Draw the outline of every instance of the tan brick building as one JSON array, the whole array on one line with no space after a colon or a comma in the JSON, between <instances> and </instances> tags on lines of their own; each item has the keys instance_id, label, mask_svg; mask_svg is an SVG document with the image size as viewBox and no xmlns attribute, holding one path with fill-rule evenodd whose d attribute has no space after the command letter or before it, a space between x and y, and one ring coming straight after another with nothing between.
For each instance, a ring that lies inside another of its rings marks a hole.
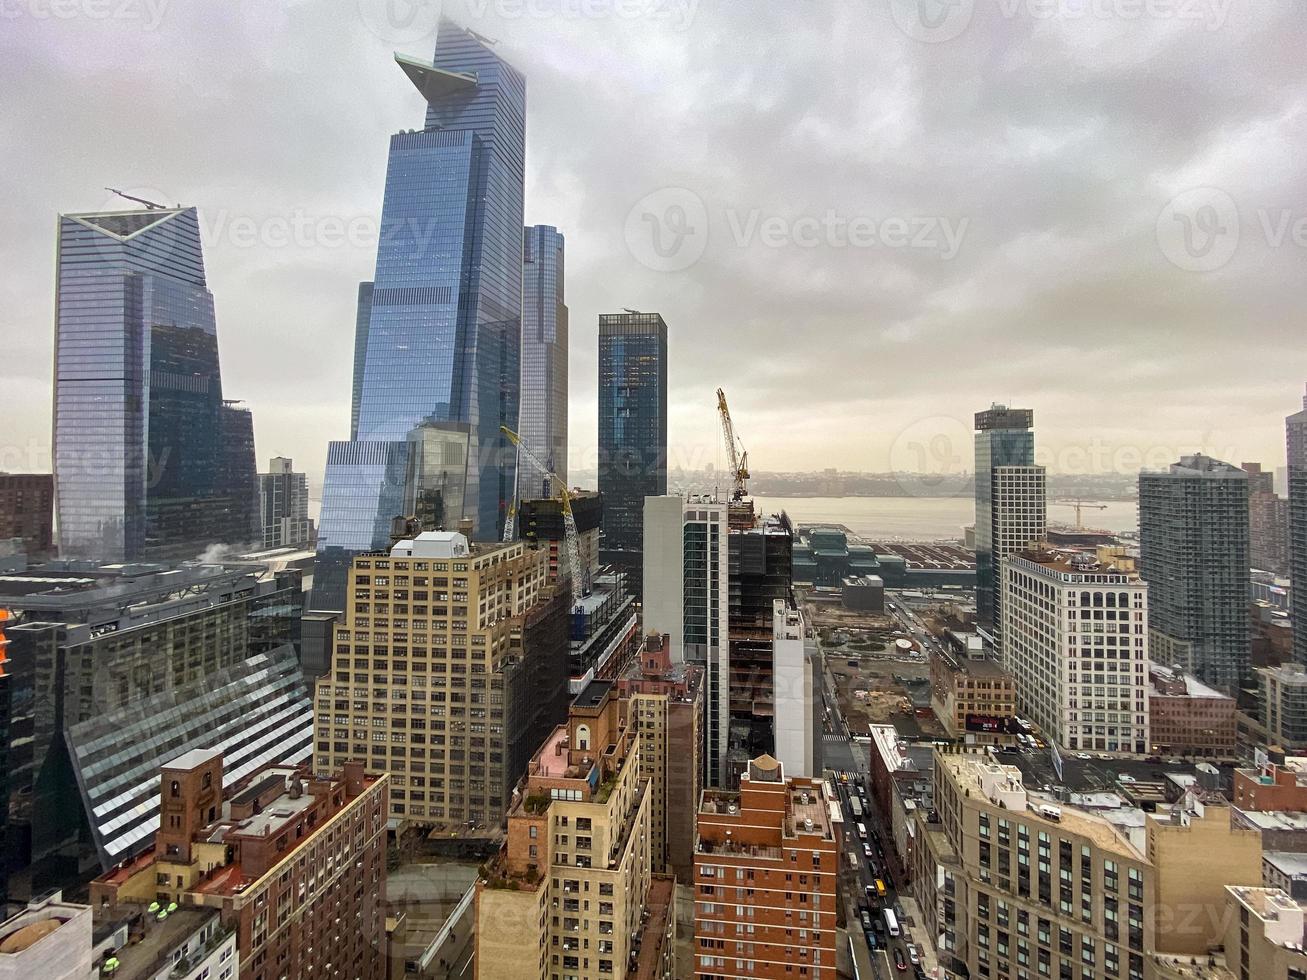
<instances>
[{"instance_id":1,"label":"tan brick building","mask_svg":"<svg viewBox=\"0 0 1307 980\"><path fill-rule=\"evenodd\" d=\"M925 935L939 937L938 956L946 970L996 980L1022 975L1087 980L1143 980L1146 956L1153 946L1151 910L1156 882L1151 864L1111 824L1089 813L1040 801L1026 793L1018 768L993 763L986 754L936 753L935 797L937 821L919 812L914 891L925 918Z\"/></svg>"},{"instance_id":2,"label":"tan brick building","mask_svg":"<svg viewBox=\"0 0 1307 980\"><path fill-rule=\"evenodd\" d=\"M350 760L364 760L371 769L391 772L390 817L464 833L475 827L483 833L501 827L510 793L530 753L566 709L566 648L531 650L522 637L532 627L539 603L554 599L546 585L548 555L519 543L471 545L461 533L427 532L398 543L389 553L358 556L349 571L344 622L336 627L332 671L316 684L314 768L326 770ZM561 605L556 614L565 626L566 610Z\"/></svg>"},{"instance_id":3,"label":"tan brick building","mask_svg":"<svg viewBox=\"0 0 1307 980\"><path fill-rule=\"evenodd\" d=\"M1307 975L1307 940L1304 936L1304 912L1300 904L1279 889L1232 886L1226 889L1230 899L1231 914L1225 917L1225 967L1239 980L1303 980Z\"/></svg>"},{"instance_id":4,"label":"tan brick building","mask_svg":"<svg viewBox=\"0 0 1307 980\"><path fill-rule=\"evenodd\" d=\"M771 978L789 980L834 980L836 974L837 883L841 827L838 803L828 798L823 779L786 779L781 763L767 755L750 761L737 794L706 789L698 813L698 840L695 861L695 976L709 980L732 978Z\"/></svg>"},{"instance_id":5,"label":"tan brick building","mask_svg":"<svg viewBox=\"0 0 1307 980\"><path fill-rule=\"evenodd\" d=\"M630 701L628 712L641 744L641 769L650 782L651 808L651 850L654 869L674 874L682 884L693 884L695 813L702 789L702 743L705 706L702 665L671 664L669 639L660 633L646 637L638 661L618 683L619 694Z\"/></svg>"},{"instance_id":6,"label":"tan brick building","mask_svg":"<svg viewBox=\"0 0 1307 980\"><path fill-rule=\"evenodd\" d=\"M497 857L488 863L476 887L476 977L492 980L583 980L621 976L640 963L645 978L670 977L675 896L669 879L651 875L649 779L642 772L641 743L629 716L630 703L617 697L613 681L591 681L574 702L566 724L557 728L531 761L508 818L507 842Z\"/></svg>"},{"instance_id":7,"label":"tan brick building","mask_svg":"<svg viewBox=\"0 0 1307 980\"><path fill-rule=\"evenodd\" d=\"M153 902L218 909L225 925L236 930L241 980L346 976L363 980L382 980L387 972L384 920L387 776L365 776L362 764L351 763L337 776L319 779L304 768L271 766L255 774L223 798L221 753L196 749L162 767L160 778L161 814L154 847L91 883L91 901L98 917L111 917L131 906L144 907Z\"/></svg>"}]
</instances>

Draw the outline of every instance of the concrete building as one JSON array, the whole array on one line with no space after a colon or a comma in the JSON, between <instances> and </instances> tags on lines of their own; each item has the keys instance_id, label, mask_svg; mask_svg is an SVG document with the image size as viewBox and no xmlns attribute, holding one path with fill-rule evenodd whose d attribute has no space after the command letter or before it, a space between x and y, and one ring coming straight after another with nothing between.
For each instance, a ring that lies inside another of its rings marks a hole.
<instances>
[{"instance_id":1,"label":"concrete building","mask_svg":"<svg viewBox=\"0 0 1307 980\"><path fill-rule=\"evenodd\" d=\"M626 572L637 600L642 594L643 505L646 497L667 494L667 455L668 385L667 326L658 313L626 312L599 316L598 387L598 444L599 456L598 489L605 499L603 530L604 563Z\"/></svg>"},{"instance_id":2,"label":"concrete building","mask_svg":"<svg viewBox=\"0 0 1307 980\"><path fill-rule=\"evenodd\" d=\"M1260 681L1261 722L1265 730L1265 739L1268 744L1290 752L1307 751L1307 669L1294 661L1274 667L1259 668L1256 673Z\"/></svg>"},{"instance_id":3,"label":"concrete building","mask_svg":"<svg viewBox=\"0 0 1307 980\"><path fill-rule=\"evenodd\" d=\"M1219 692L1180 670L1149 664L1150 691L1148 697L1151 754L1166 756L1192 756L1210 759L1226 760L1237 758L1237 707L1234 699Z\"/></svg>"},{"instance_id":4,"label":"concrete building","mask_svg":"<svg viewBox=\"0 0 1307 980\"><path fill-rule=\"evenodd\" d=\"M1228 966L1239 980L1296 980L1307 975L1307 941L1304 937L1304 912L1302 906L1289 895L1276 888L1232 886L1226 888L1232 914L1223 917L1225 924L1224 944Z\"/></svg>"},{"instance_id":5,"label":"concrete building","mask_svg":"<svg viewBox=\"0 0 1307 980\"><path fill-rule=\"evenodd\" d=\"M1286 417L1286 435L1288 476L1290 577L1294 582L1307 583L1307 396L1303 398L1303 410ZM1297 663L1307 666L1307 629L1300 624L1307 623L1307 588L1297 588L1292 593L1292 614L1295 627L1293 638L1293 656Z\"/></svg>"},{"instance_id":6,"label":"concrete building","mask_svg":"<svg viewBox=\"0 0 1307 980\"><path fill-rule=\"evenodd\" d=\"M55 548L53 535L54 489L53 475L47 474L16 474L0 473L0 539L20 539L28 560L43 560L53 557Z\"/></svg>"},{"instance_id":7,"label":"concrete building","mask_svg":"<svg viewBox=\"0 0 1307 980\"><path fill-rule=\"evenodd\" d=\"M1182 666L1206 683L1233 694L1248 673L1250 648L1248 519L1248 474L1230 464L1202 455L1186 456L1163 472L1144 472L1139 475L1140 576L1150 584L1150 654L1157 663Z\"/></svg>"},{"instance_id":8,"label":"concrete building","mask_svg":"<svg viewBox=\"0 0 1307 980\"><path fill-rule=\"evenodd\" d=\"M995 646L999 645L1003 621L1001 613L1002 589L1001 570L1003 557L1043 540L1046 533L1046 477L1044 468L1034 465L1033 411L994 404L990 409L975 414L975 462L977 627Z\"/></svg>"},{"instance_id":9,"label":"concrete building","mask_svg":"<svg viewBox=\"0 0 1307 980\"><path fill-rule=\"evenodd\" d=\"M361 555L353 561L348 577L350 605L336 631L332 672L316 683L317 731L314 765L325 772L353 759L392 774L388 816L400 821L481 836L499 828L528 755L566 709L566 607L547 585L547 555L520 542L472 545L459 532L426 532L397 543L388 554ZM538 626L543 642L532 642Z\"/></svg>"},{"instance_id":10,"label":"concrete building","mask_svg":"<svg viewBox=\"0 0 1307 980\"><path fill-rule=\"evenodd\" d=\"M268 471L258 475L262 541L264 549L307 547L313 543L313 524L308 515L307 474L294 472L291 458L275 457L270 460Z\"/></svg>"},{"instance_id":11,"label":"concrete building","mask_svg":"<svg viewBox=\"0 0 1307 980\"><path fill-rule=\"evenodd\" d=\"M93 964L93 926L91 906L63 902L61 893L57 893L31 902L0 923L0 980L92 980L99 974Z\"/></svg>"},{"instance_id":12,"label":"concrete building","mask_svg":"<svg viewBox=\"0 0 1307 980\"><path fill-rule=\"evenodd\" d=\"M703 787L704 668L696 664L672 664L669 637L654 633L646 637L638 660L617 683L618 694L629 702L628 714L641 744L641 768L649 781L650 807L651 864L655 871L671 873L683 884L692 885L695 827L694 813Z\"/></svg>"},{"instance_id":13,"label":"concrete building","mask_svg":"<svg viewBox=\"0 0 1307 980\"><path fill-rule=\"evenodd\" d=\"M901 739L892 725L870 725L869 729L870 741L868 784L873 802L883 823L891 828L896 844L894 852L886 851L887 857L897 862L895 877L906 881L913 873L913 857L916 841L916 832L908 808L929 811L934 807L933 776L933 746L929 743L913 743Z\"/></svg>"},{"instance_id":14,"label":"concrete building","mask_svg":"<svg viewBox=\"0 0 1307 980\"><path fill-rule=\"evenodd\" d=\"M849 576L842 580L841 602L844 607L852 611L869 613L880 615L884 614L884 581L878 574L868 576Z\"/></svg>"},{"instance_id":15,"label":"concrete building","mask_svg":"<svg viewBox=\"0 0 1307 980\"><path fill-rule=\"evenodd\" d=\"M387 775L365 776L362 764L350 763L337 776L317 776L304 767L268 767L231 792L224 792L222 753L197 749L169 762L159 773L162 808L154 847L91 883L91 903L98 917L111 918L129 910L152 912L146 905L220 910L222 924L235 932L241 980L266 980L270 977L327 976L333 971L362 980L384 980L386 963L384 919Z\"/></svg>"},{"instance_id":16,"label":"concrete building","mask_svg":"<svg viewBox=\"0 0 1307 980\"><path fill-rule=\"evenodd\" d=\"M773 621L772 632L774 675L773 721L775 756L793 777L816 777L821 775L819 752L823 723L816 706L820 701L820 672L822 668L815 645L810 653L806 642L804 616L792 597L773 600Z\"/></svg>"},{"instance_id":17,"label":"concrete building","mask_svg":"<svg viewBox=\"0 0 1307 980\"><path fill-rule=\"evenodd\" d=\"M650 782L643 771L642 746L627 703L616 695L614 682L595 680L573 702L566 722L552 733L532 759L509 812L506 842L477 883L475 977L491 980L562 980L566 977L591 980L624 974L654 946L657 964L669 959L674 915L673 892L664 886L655 887L651 869Z\"/></svg>"},{"instance_id":18,"label":"concrete building","mask_svg":"<svg viewBox=\"0 0 1307 980\"><path fill-rule=\"evenodd\" d=\"M1017 698L1021 713L1039 725L1044 735L1066 749L1145 755L1149 746L1148 659L1149 586L1134 573L1087 556L1028 551L1005 559L1003 571L1004 666L1017 681Z\"/></svg>"},{"instance_id":19,"label":"concrete building","mask_svg":"<svg viewBox=\"0 0 1307 980\"><path fill-rule=\"evenodd\" d=\"M782 764L768 755L752 760L740 780L739 793L705 790L698 812L696 865L694 976L708 980L755 978L773 980L806 976L816 980L833 980L836 974L837 884L842 828L838 801L828 797L824 779L787 778Z\"/></svg>"},{"instance_id":20,"label":"concrete building","mask_svg":"<svg viewBox=\"0 0 1307 980\"><path fill-rule=\"evenodd\" d=\"M1004 668L986 656L979 635L969 633L958 645L950 644L947 651L930 653L931 708L951 738L964 740L970 744L1010 745L1015 741L1017 732L1015 721L1017 700L1016 681Z\"/></svg>"},{"instance_id":21,"label":"concrete building","mask_svg":"<svg viewBox=\"0 0 1307 980\"><path fill-rule=\"evenodd\" d=\"M697 664L704 669L706 711L704 764L706 784L721 784L727 755L730 713L729 604L729 558L728 503L706 495L670 496L647 497L644 512L644 583L643 625L646 632L657 632L667 637L672 662Z\"/></svg>"},{"instance_id":22,"label":"concrete building","mask_svg":"<svg viewBox=\"0 0 1307 980\"><path fill-rule=\"evenodd\" d=\"M914 891L925 917L924 934L935 939L940 963L950 974L999 979L1022 975L1076 977L1093 976L1139 980L1145 976L1145 959L1154 948L1155 875L1149 860L1104 818L1028 793L1017 768L995 764L985 755L963 752L935 754L935 812L917 812L919 842L915 858Z\"/></svg>"},{"instance_id":23,"label":"concrete building","mask_svg":"<svg viewBox=\"0 0 1307 980\"><path fill-rule=\"evenodd\" d=\"M156 828L159 802L152 776L166 759L197 747L221 748L231 761L225 775L234 782L269 762L302 763L312 752L312 706L295 653L301 591L298 572L267 574L248 565L104 565L88 562L54 562L0 578L0 608L6 608L3 674L9 708L4 807L8 829L4 859L9 897L26 900L53 888L75 885L148 847Z\"/></svg>"},{"instance_id":24,"label":"concrete building","mask_svg":"<svg viewBox=\"0 0 1307 980\"><path fill-rule=\"evenodd\" d=\"M1169 811L1145 815L1146 855L1155 872L1154 912L1156 951L1166 955L1204 956L1220 937L1219 919L1204 921L1204 917L1188 914L1192 910L1208 910L1219 913L1223 906L1225 885L1260 885L1262 881L1262 840L1258 831L1233 825L1230 804L1216 793L1190 794Z\"/></svg>"},{"instance_id":25,"label":"concrete building","mask_svg":"<svg viewBox=\"0 0 1307 980\"><path fill-rule=\"evenodd\" d=\"M1263 469L1260 464L1244 462L1240 466L1249 476L1249 553L1251 567L1280 575L1287 574L1289 569L1289 501L1274 492L1274 474Z\"/></svg>"}]
</instances>

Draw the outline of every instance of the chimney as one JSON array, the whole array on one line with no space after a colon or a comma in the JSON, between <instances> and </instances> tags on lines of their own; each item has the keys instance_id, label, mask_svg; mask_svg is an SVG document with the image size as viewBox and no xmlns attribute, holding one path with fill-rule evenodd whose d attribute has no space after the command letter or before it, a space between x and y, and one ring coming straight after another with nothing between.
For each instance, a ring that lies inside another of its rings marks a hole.
<instances>
[{"instance_id":1,"label":"chimney","mask_svg":"<svg viewBox=\"0 0 1307 980\"><path fill-rule=\"evenodd\" d=\"M469 541L473 540L474 521L470 518L462 518L458 521L457 528L458 532L463 534Z\"/></svg>"}]
</instances>

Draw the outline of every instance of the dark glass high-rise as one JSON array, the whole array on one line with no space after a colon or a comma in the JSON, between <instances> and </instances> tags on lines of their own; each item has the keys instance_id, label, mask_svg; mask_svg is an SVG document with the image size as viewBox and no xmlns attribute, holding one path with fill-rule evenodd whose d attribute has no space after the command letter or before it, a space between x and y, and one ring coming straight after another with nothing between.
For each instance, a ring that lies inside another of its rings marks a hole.
<instances>
[{"instance_id":1,"label":"dark glass high-rise","mask_svg":"<svg viewBox=\"0 0 1307 980\"><path fill-rule=\"evenodd\" d=\"M627 572L631 591L638 597L642 595L644 497L665 495L667 488L667 326L658 313L626 312L599 316L599 429L598 438L599 460L598 485L605 505L601 546L603 561Z\"/></svg>"}]
</instances>

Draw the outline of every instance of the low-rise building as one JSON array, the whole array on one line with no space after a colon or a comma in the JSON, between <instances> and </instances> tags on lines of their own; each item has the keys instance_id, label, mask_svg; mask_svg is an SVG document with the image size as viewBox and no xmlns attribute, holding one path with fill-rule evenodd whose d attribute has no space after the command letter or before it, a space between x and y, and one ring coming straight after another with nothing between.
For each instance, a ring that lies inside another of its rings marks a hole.
<instances>
[{"instance_id":1,"label":"low-rise building","mask_svg":"<svg viewBox=\"0 0 1307 980\"><path fill-rule=\"evenodd\" d=\"M1296 663L1287 663L1277 666L1257 669L1260 683L1262 722L1268 743L1290 752L1307 750L1307 669Z\"/></svg>"},{"instance_id":2,"label":"low-rise building","mask_svg":"<svg viewBox=\"0 0 1307 980\"><path fill-rule=\"evenodd\" d=\"M1239 767L1234 770L1233 789L1233 804L1240 809L1247 811L1307 811L1307 758L1278 756L1279 762L1268 760L1256 768Z\"/></svg>"},{"instance_id":3,"label":"low-rise building","mask_svg":"<svg viewBox=\"0 0 1307 980\"><path fill-rule=\"evenodd\" d=\"M1304 910L1292 897L1279 889L1262 887L1226 886L1232 914L1224 916L1225 926L1224 946L1229 967L1240 980L1297 980L1307 975L1307 941L1304 937Z\"/></svg>"},{"instance_id":4,"label":"low-rise building","mask_svg":"<svg viewBox=\"0 0 1307 980\"><path fill-rule=\"evenodd\" d=\"M362 980L383 980L387 966L384 918L387 775L366 776L361 763L348 763L338 775L322 778L303 768L269 766L232 791L223 793L223 755L214 751L194 750L162 767L159 784L161 813L153 847L91 882L91 904L98 918L190 908L219 910L221 923L235 932L241 980L331 975L332 970Z\"/></svg>"},{"instance_id":5,"label":"low-rise building","mask_svg":"<svg viewBox=\"0 0 1307 980\"><path fill-rule=\"evenodd\" d=\"M93 964L93 913L89 906L64 902L59 892L34 900L0 923L0 980L91 980L96 974Z\"/></svg>"},{"instance_id":6,"label":"low-rise building","mask_svg":"<svg viewBox=\"0 0 1307 980\"><path fill-rule=\"evenodd\" d=\"M1223 760L1236 758L1237 754L1236 703L1234 699L1204 684L1182 669L1150 664L1149 721L1151 752L1156 755L1173 756L1178 755Z\"/></svg>"},{"instance_id":7,"label":"low-rise building","mask_svg":"<svg viewBox=\"0 0 1307 980\"><path fill-rule=\"evenodd\" d=\"M1016 739L1016 683L1013 677L996 662L985 656L980 636L968 633L965 653L959 654L952 646L948 651L931 652L930 661L931 708L951 738L964 739L970 744L1008 745Z\"/></svg>"},{"instance_id":8,"label":"low-rise building","mask_svg":"<svg viewBox=\"0 0 1307 980\"><path fill-rule=\"evenodd\" d=\"M828 797L824 779L788 779L780 762L765 755L752 760L741 777L739 793L705 790L698 812L696 867L694 975L705 980L745 978L834 980L836 973L837 878L839 869L841 821L838 801Z\"/></svg>"}]
</instances>

